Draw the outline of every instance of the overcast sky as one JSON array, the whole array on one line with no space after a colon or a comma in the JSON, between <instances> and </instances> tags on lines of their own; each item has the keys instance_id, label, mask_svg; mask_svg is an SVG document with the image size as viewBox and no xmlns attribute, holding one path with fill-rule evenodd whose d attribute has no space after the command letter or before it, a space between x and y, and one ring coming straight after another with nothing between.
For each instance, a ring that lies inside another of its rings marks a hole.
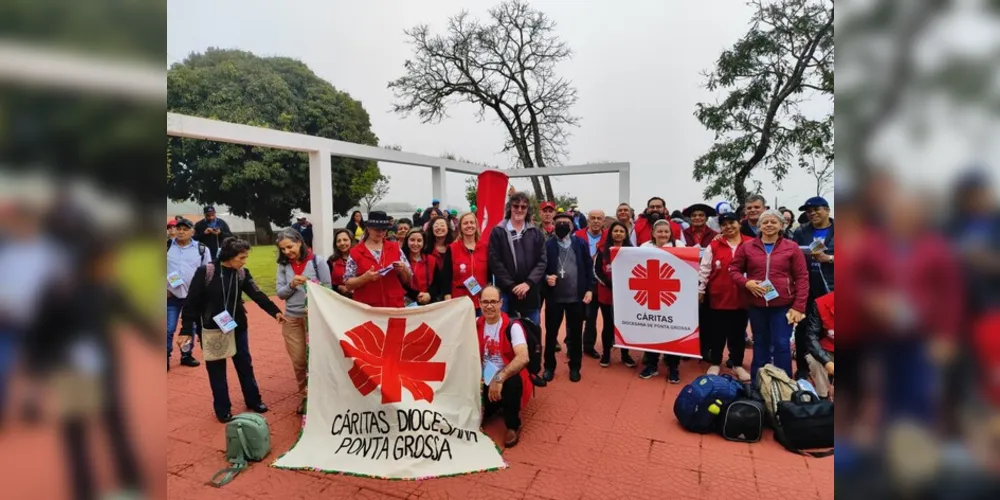
<instances>
[{"instance_id":1,"label":"overcast sky","mask_svg":"<svg viewBox=\"0 0 1000 500\"><path fill-rule=\"evenodd\" d=\"M573 59L560 65L557 72L573 81L580 94L573 113L582 118L569 143L570 156L567 165L601 161L631 162L631 204L641 206L654 194L665 198L669 209L677 209L702 200L703 185L692 179L692 162L710 147L713 137L693 117L696 103L715 99L703 86L701 71L712 68L718 54L745 34L751 12L741 0L682 2L632 0L628 2L535 0L530 3L558 22L557 33L575 52ZM479 18L499 0L436 0L432 2L313 0L281 2L258 0L171 0L168 4L168 63L172 63L210 47L243 49L262 56L279 55L300 59L320 76L365 105L380 143L400 145L407 151L437 156L447 152L476 161L508 167L510 159L501 153L505 131L492 119L477 124L472 105L455 106L447 120L435 125L421 124L417 118L403 118L390 112L393 96L385 84L403 74L403 62L412 55L402 30L424 23L440 33L448 17L466 9ZM619 201L616 174L554 178L555 191L577 195L583 208L613 210ZM425 207L432 195L429 169L382 163L381 170L393 179L387 201L407 201ZM794 172L778 188L769 176L761 175L766 199L795 208L815 191L815 181L805 172ZM448 174L448 202L464 206L464 175ZM833 107L832 101L810 102L810 112L822 113ZM515 186L527 189L531 183L517 179Z\"/></svg>"}]
</instances>

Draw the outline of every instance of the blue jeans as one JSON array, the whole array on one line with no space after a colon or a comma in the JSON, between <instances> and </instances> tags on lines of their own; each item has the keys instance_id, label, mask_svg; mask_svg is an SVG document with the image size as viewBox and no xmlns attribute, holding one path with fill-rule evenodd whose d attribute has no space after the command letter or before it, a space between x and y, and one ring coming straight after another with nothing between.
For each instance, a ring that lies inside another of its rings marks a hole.
<instances>
[{"instance_id":1,"label":"blue jeans","mask_svg":"<svg viewBox=\"0 0 1000 500\"><path fill-rule=\"evenodd\" d=\"M174 346L173 342L175 333L177 329L180 316L184 306L185 300L176 298L167 298L166 320L167 338L167 354L168 358L171 356ZM193 348L194 335L191 340L185 347L186 352L181 354L188 354L192 352ZM200 333L199 325L195 321L195 334Z\"/></svg>"},{"instance_id":2,"label":"blue jeans","mask_svg":"<svg viewBox=\"0 0 1000 500\"><path fill-rule=\"evenodd\" d=\"M884 404L883 419L888 422L906 418L916 420L924 424L931 424L936 416L936 398L939 382L939 369L933 365L929 357L927 342L920 337L885 341L879 348L881 365L884 371L883 378L885 386L882 391Z\"/></svg>"},{"instance_id":3,"label":"blue jeans","mask_svg":"<svg viewBox=\"0 0 1000 500\"><path fill-rule=\"evenodd\" d=\"M515 311L514 311L512 315L509 305L512 299L512 295L507 293L502 293L502 299L503 303L502 308L502 312L507 313L510 317L515 318L524 317L533 321L536 325L541 326L540 319L540 309Z\"/></svg>"},{"instance_id":4,"label":"blue jeans","mask_svg":"<svg viewBox=\"0 0 1000 500\"><path fill-rule=\"evenodd\" d=\"M789 310L789 306L781 307L749 307L748 312L749 318L754 337L753 356L751 367L751 380L756 381L758 369L773 361L775 366L784 370L789 377L793 376L791 365L791 350L790 343L792 338L793 328L789 323L786 316Z\"/></svg>"},{"instance_id":5,"label":"blue jeans","mask_svg":"<svg viewBox=\"0 0 1000 500\"><path fill-rule=\"evenodd\" d=\"M12 331L4 331L0 330L0 419L2 419L6 406L9 385L13 370L17 362L17 358L20 340L16 334Z\"/></svg>"}]
</instances>

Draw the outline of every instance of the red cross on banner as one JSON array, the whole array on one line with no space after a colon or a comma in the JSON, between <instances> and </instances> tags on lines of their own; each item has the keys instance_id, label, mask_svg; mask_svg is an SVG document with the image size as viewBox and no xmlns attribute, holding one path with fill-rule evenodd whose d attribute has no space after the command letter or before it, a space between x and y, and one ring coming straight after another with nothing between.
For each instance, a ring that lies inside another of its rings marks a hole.
<instances>
[{"instance_id":1,"label":"red cross on banner","mask_svg":"<svg viewBox=\"0 0 1000 500\"><path fill-rule=\"evenodd\" d=\"M629 289L636 292L634 297L637 303L655 311L661 310L661 303L670 306L678 299L676 294L681 288L680 280L672 278L675 272L674 268L668 264L662 263L655 259L648 259L645 266L637 265L632 270L632 276L628 279Z\"/></svg>"}]
</instances>

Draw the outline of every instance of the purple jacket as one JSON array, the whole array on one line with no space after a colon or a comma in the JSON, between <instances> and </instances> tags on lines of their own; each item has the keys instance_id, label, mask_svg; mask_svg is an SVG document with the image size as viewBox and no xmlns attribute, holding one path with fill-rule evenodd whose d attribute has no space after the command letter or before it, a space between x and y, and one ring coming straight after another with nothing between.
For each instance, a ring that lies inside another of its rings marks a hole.
<instances>
[{"instance_id":1,"label":"purple jacket","mask_svg":"<svg viewBox=\"0 0 1000 500\"><path fill-rule=\"evenodd\" d=\"M809 291L809 275L804 254L794 241L780 236L769 256L766 251L763 242L758 237L739 246L729 267L729 273L733 280L746 295L751 306L756 307L777 307L790 305L797 311L805 313ZM748 280L764 281L769 278L779 296L775 300L767 301L750 293L745 287Z\"/></svg>"}]
</instances>

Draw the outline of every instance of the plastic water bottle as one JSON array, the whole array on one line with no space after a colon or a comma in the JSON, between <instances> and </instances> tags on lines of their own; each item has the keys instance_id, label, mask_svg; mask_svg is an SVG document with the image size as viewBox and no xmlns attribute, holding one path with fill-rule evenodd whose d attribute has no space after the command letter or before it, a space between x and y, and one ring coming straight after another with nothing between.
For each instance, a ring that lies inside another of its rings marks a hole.
<instances>
[{"instance_id":1,"label":"plastic water bottle","mask_svg":"<svg viewBox=\"0 0 1000 500\"><path fill-rule=\"evenodd\" d=\"M797 383L800 389L800 390L807 391L812 393L818 397L816 390L809 380L805 379L798 379Z\"/></svg>"}]
</instances>

